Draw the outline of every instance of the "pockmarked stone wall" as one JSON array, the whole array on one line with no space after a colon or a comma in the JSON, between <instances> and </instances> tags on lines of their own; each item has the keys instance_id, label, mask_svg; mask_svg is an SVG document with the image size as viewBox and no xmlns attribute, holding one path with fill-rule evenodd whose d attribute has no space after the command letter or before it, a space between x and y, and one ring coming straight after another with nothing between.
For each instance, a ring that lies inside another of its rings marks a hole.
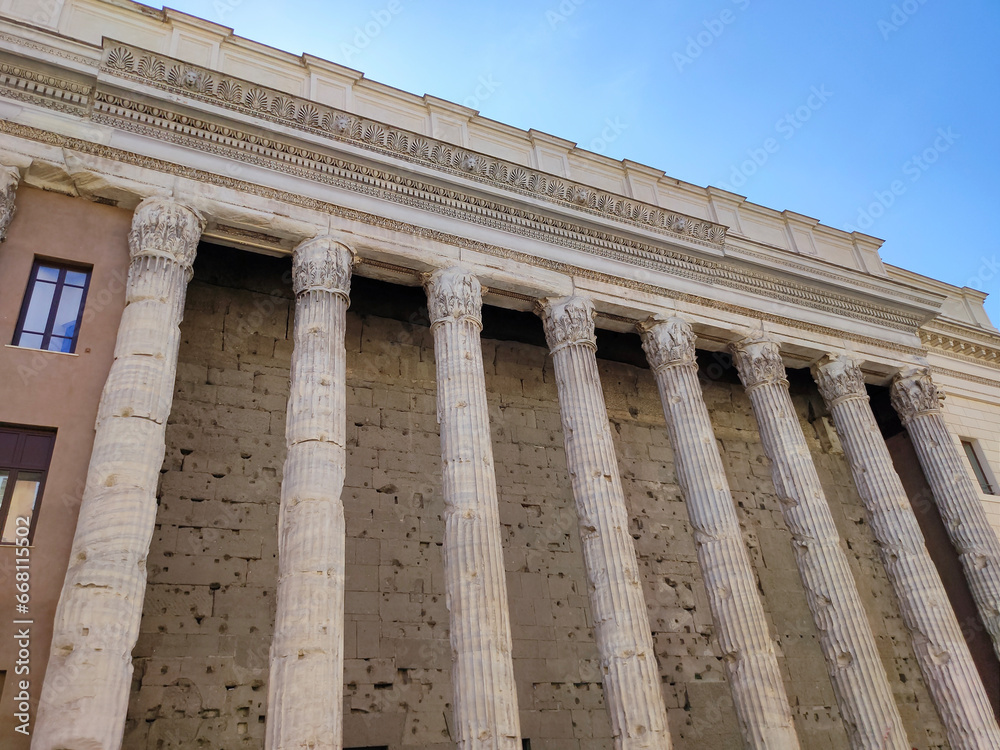
<instances>
[{"instance_id":1,"label":"pockmarked stone wall","mask_svg":"<svg viewBox=\"0 0 1000 750\"><path fill-rule=\"evenodd\" d=\"M176 387L159 496L159 508L125 741L126 750L184 748L262 748L277 572L277 530L293 311L289 261L202 246L188 293ZM441 546L444 532L432 338L419 290L384 290L356 278L347 331L348 470L343 498L347 523L344 747L453 748L451 662ZM612 748L589 606L575 507L568 479L552 363L544 346L491 338L487 321L483 351L498 488L522 734L535 750L592 750ZM656 385L647 368L598 359L644 590L675 748L739 748L739 731L673 461ZM725 357L702 356L704 393L763 597L802 747L847 749L847 741L749 402ZM809 376L792 372L792 395L844 544L911 742L919 750L947 747L842 453ZM379 294L402 299L389 315L369 298ZM636 335L634 360L643 361Z\"/></svg>"}]
</instances>

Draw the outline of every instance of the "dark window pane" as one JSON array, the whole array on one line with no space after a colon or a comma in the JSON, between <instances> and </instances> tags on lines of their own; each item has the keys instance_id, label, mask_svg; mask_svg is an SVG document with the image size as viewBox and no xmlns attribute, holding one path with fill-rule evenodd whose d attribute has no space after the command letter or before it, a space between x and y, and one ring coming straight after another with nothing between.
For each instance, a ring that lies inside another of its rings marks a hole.
<instances>
[{"instance_id":1,"label":"dark window pane","mask_svg":"<svg viewBox=\"0 0 1000 750\"><path fill-rule=\"evenodd\" d=\"M22 333L16 343L17 346L32 348L41 348L43 338L42 334Z\"/></svg>"},{"instance_id":2,"label":"dark window pane","mask_svg":"<svg viewBox=\"0 0 1000 750\"><path fill-rule=\"evenodd\" d=\"M14 543L16 539L17 517L27 518L29 528L42 477L42 473L28 472L21 471L18 475L10 500L10 504L0 543Z\"/></svg>"},{"instance_id":3,"label":"dark window pane","mask_svg":"<svg viewBox=\"0 0 1000 750\"><path fill-rule=\"evenodd\" d=\"M974 446L970 441L962 441L962 444L974 473L983 493L988 494L994 494L988 481Z\"/></svg>"},{"instance_id":4,"label":"dark window pane","mask_svg":"<svg viewBox=\"0 0 1000 750\"><path fill-rule=\"evenodd\" d=\"M34 332L45 332L56 286L48 283L38 282L34 286L23 325L23 330Z\"/></svg>"},{"instance_id":5,"label":"dark window pane","mask_svg":"<svg viewBox=\"0 0 1000 750\"><path fill-rule=\"evenodd\" d=\"M72 271L66 271L66 284L73 286L83 287L86 283L88 275L86 272Z\"/></svg>"},{"instance_id":6,"label":"dark window pane","mask_svg":"<svg viewBox=\"0 0 1000 750\"><path fill-rule=\"evenodd\" d=\"M72 346L73 342L71 338L56 336L51 336L47 349L48 351L52 351L66 353L72 353Z\"/></svg>"},{"instance_id":7,"label":"dark window pane","mask_svg":"<svg viewBox=\"0 0 1000 750\"><path fill-rule=\"evenodd\" d=\"M48 468L54 441L54 433L44 434L33 434L29 433L24 435L22 446L18 460L19 468L42 470Z\"/></svg>"},{"instance_id":8,"label":"dark window pane","mask_svg":"<svg viewBox=\"0 0 1000 750\"><path fill-rule=\"evenodd\" d=\"M58 278L59 273L59 269L47 266L43 266L39 265L37 273L37 279L40 280L55 282Z\"/></svg>"},{"instance_id":9,"label":"dark window pane","mask_svg":"<svg viewBox=\"0 0 1000 750\"><path fill-rule=\"evenodd\" d=\"M52 331L53 335L73 337L75 331L76 324L79 314L83 291L82 288L70 287L64 287L61 296Z\"/></svg>"}]
</instances>

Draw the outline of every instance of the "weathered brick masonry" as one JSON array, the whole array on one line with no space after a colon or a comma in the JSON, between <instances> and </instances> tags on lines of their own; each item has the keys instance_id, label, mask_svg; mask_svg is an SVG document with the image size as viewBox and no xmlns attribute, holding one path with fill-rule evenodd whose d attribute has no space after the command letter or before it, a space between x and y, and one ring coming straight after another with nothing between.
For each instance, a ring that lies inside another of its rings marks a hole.
<instances>
[{"instance_id":1,"label":"weathered brick masonry","mask_svg":"<svg viewBox=\"0 0 1000 750\"><path fill-rule=\"evenodd\" d=\"M261 748L263 744L268 653L274 618L278 511L291 345L292 303L288 261L202 246L189 290L153 547L124 748ZM348 319L348 470L344 501L348 523L344 747L450 748L451 661L441 553L443 530L433 348L418 290L392 289L358 278ZM483 346L500 502L522 733L535 750L587 750L612 747L591 623L573 499L568 481L553 371L537 320L505 312L507 325L485 329ZM672 460L657 389L647 368L601 358L601 375L629 510L674 743L677 748L729 748L741 745L736 720ZM726 359L705 353L702 364L704 392L772 627L803 748L847 748L847 742L748 399ZM927 693L845 460L823 419L824 404L807 373L792 373L792 394L911 741L920 749L947 747L941 724ZM598 353L642 362L638 336L604 335ZM513 324L536 328L516 337L536 344L493 338Z\"/></svg>"}]
</instances>

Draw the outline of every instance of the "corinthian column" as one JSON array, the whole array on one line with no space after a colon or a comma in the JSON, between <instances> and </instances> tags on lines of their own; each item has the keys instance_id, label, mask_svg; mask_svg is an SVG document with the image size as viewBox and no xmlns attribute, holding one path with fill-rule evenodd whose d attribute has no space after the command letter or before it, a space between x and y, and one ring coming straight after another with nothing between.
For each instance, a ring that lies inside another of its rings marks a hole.
<instances>
[{"instance_id":1,"label":"corinthian column","mask_svg":"<svg viewBox=\"0 0 1000 750\"><path fill-rule=\"evenodd\" d=\"M987 518L979 490L967 470L967 460L959 451L954 439L945 422L940 405L945 395L933 384L929 367L911 368L897 374L891 386L891 400L912 441L952 543L957 551L981 618L992 639L995 651L1000 658L1000 543Z\"/></svg>"},{"instance_id":2,"label":"corinthian column","mask_svg":"<svg viewBox=\"0 0 1000 750\"><path fill-rule=\"evenodd\" d=\"M593 303L577 296L546 301L539 307L554 364L569 473L579 517L580 532L597 644L602 664L604 691L615 747L621 750L655 749L668 750L671 746L659 675L632 537L597 366Z\"/></svg>"},{"instance_id":3,"label":"corinthian column","mask_svg":"<svg viewBox=\"0 0 1000 750\"><path fill-rule=\"evenodd\" d=\"M852 748L909 750L909 744L879 654L828 504L788 391L788 384L777 344L763 335L738 341L732 345L737 369L751 401L766 454L772 462L772 476L786 524L791 532L796 560Z\"/></svg>"},{"instance_id":4,"label":"corinthian column","mask_svg":"<svg viewBox=\"0 0 1000 750\"><path fill-rule=\"evenodd\" d=\"M928 553L917 521L870 408L862 374L856 363L846 356L824 358L813 370L819 388L830 409L860 495L868 511L871 526L880 550L882 559L899 602L903 619L911 633L914 651L946 729L951 747L957 750L1000 746L1000 735L986 694L936 568Z\"/></svg>"},{"instance_id":5,"label":"corinthian column","mask_svg":"<svg viewBox=\"0 0 1000 750\"><path fill-rule=\"evenodd\" d=\"M435 349L438 418L440 425L445 512L444 565L453 663L454 719L458 747L462 750L521 750L516 690L512 664L509 613L481 342L481 285L477 278L459 267L435 272L425 281Z\"/></svg>"},{"instance_id":6,"label":"corinthian column","mask_svg":"<svg viewBox=\"0 0 1000 750\"><path fill-rule=\"evenodd\" d=\"M321 236L301 243L293 253L293 280L296 302L290 389L286 421L286 457L284 465L279 518L279 565L275 627L271 648L266 741L266 750L339 750L342 746L345 538L345 521L341 494L345 478L346 374L345 333L353 253L330 236Z\"/></svg>"},{"instance_id":7,"label":"corinthian column","mask_svg":"<svg viewBox=\"0 0 1000 750\"><path fill-rule=\"evenodd\" d=\"M20 178L20 171L15 167L0 165L0 243L5 239L7 230L15 212L15 196Z\"/></svg>"},{"instance_id":8,"label":"corinthian column","mask_svg":"<svg viewBox=\"0 0 1000 750\"><path fill-rule=\"evenodd\" d=\"M675 467L697 544L698 557L729 679L735 705L746 747L762 750L775 750L799 747L785 690L756 581L743 540L738 519L698 378L695 354L695 335L687 322L675 317L641 325L643 346L657 382L674 454Z\"/></svg>"},{"instance_id":9,"label":"corinthian column","mask_svg":"<svg viewBox=\"0 0 1000 750\"><path fill-rule=\"evenodd\" d=\"M131 263L114 358L100 401L93 449L68 568L55 617L51 654L44 682L32 747L36 750L86 749L117 750L121 744L132 674L131 652L138 636L146 578L145 564L156 519L156 489L165 449L165 427L172 401L184 300L203 223L197 212L164 198L148 198L136 208L129 237Z\"/></svg>"}]
</instances>

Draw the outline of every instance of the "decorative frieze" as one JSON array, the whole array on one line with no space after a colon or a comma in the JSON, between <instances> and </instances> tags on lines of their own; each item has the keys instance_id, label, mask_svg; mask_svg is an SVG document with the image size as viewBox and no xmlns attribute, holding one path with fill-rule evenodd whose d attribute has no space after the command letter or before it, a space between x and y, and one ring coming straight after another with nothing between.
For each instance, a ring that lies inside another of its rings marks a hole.
<instances>
[{"instance_id":1,"label":"decorative frieze","mask_svg":"<svg viewBox=\"0 0 1000 750\"><path fill-rule=\"evenodd\" d=\"M978 486L972 478L966 457L960 453L957 441L946 424L941 406L945 395L933 382L929 368L906 368L894 377L891 388L891 400L911 439L952 543L955 547L984 625L993 640L994 649L1000 657L1000 542L987 517Z\"/></svg>"},{"instance_id":2,"label":"decorative frieze","mask_svg":"<svg viewBox=\"0 0 1000 750\"><path fill-rule=\"evenodd\" d=\"M435 346L438 416L440 424L445 520L443 547L446 600L450 615L450 638L453 657L454 737L460 750L521 750L521 742L512 656L512 644L497 491L480 335L482 288L478 278L461 268L450 268L430 274L425 281Z\"/></svg>"},{"instance_id":3,"label":"decorative frieze","mask_svg":"<svg viewBox=\"0 0 1000 750\"><path fill-rule=\"evenodd\" d=\"M6 238L6 233L13 218L16 209L15 202L16 193L20 179L20 172L16 167L0 165L0 243Z\"/></svg>"},{"instance_id":4,"label":"decorative frieze","mask_svg":"<svg viewBox=\"0 0 1000 750\"><path fill-rule=\"evenodd\" d=\"M596 349L592 301L581 297L545 300L539 310L553 358L568 468L576 504L596 639L602 667L605 699L615 747L669 750L671 745L657 664L633 540L629 533L629 522L596 359Z\"/></svg>"},{"instance_id":5,"label":"decorative frieze","mask_svg":"<svg viewBox=\"0 0 1000 750\"><path fill-rule=\"evenodd\" d=\"M146 585L145 562L155 525L157 484L165 450L165 428L172 401L184 300L203 220L196 212L166 198L145 199L136 209L129 238L131 262L122 317L113 362L101 397L92 454L68 567L54 622L52 648L41 696L32 746L37 750L87 747L96 750L118 750L121 743L132 676L131 653L137 640Z\"/></svg>"},{"instance_id":6,"label":"decorative frieze","mask_svg":"<svg viewBox=\"0 0 1000 750\"><path fill-rule=\"evenodd\" d=\"M905 624L912 634L913 649L934 701L943 720L951 747L957 750L1000 746L997 724L977 670L937 570L926 548L921 530L870 407L862 373L856 362L844 355L826 357L813 367L813 374L830 409L858 490L868 512L871 528L879 547L880 555L896 595ZM936 400L937 394L929 393L930 400Z\"/></svg>"},{"instance_id":7,"label":"decorative frieze","mask_svg":"<svg viewBox=\"0 0 1000 750\"><path fill-rule=\"evenodd\" d=\"M739 375L747 391L760 432L764 451L772 464L772 478L791 537L799 571L852 748L908 750L912 747L908 740L875 641L827 500L792 402L778 343L761 332L731 345Z\"/></svg>"},{"instance_id":8,"label":"decorative frieze","mask_svg":"<svg viewBox=\"0 0 1000 750\"><path fill-rule=\"evenodd\" d=\"M346 531L342 494L346 469L346 360L345 335L353 252L333 237L322 236L301 243L293 252L293 281L296 299L290 390L286 421L286 454L281 492L279 529L277 607L271 648L265 750L295 750L306 747L322 750L340 750L342 744L345 566Z\"/></svg>"},{"instance_id":9,"label":"decorative frieze","mask_svg":"<svg viewBox=\"0 0 1000 750\"><path fill-rule=\"evenodd\" d=\"M642 343L657 382L674 456L674 464L697 545L697 553L735 706L746 748L791 750L799 746L785 689L756 580L742 536L740 525L697 374L694 332L685 320L674 317L664 320L651 320L641 325Z\"/></svg>"}]
</instances>

